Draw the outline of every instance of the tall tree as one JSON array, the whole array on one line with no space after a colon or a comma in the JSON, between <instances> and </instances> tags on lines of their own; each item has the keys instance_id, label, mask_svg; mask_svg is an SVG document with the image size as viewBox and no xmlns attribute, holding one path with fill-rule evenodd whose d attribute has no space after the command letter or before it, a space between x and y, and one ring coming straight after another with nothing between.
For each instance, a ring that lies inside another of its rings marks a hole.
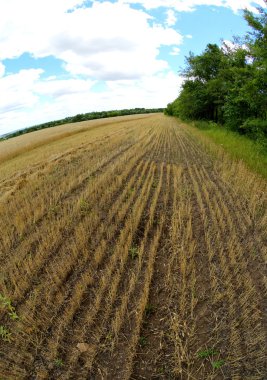
<instances>
[{"instance_id":1,"label":"tall tree","mask_svg":"<svg viewBox=\"0 0 267 380\"><path fill-rule=\"evenodd\" d=\"M242 39L236 39L231 47L224 44L221 48L215 44L208 44L204 52L199 55L190 54L186 59L186 67L181 73L185 79L180 95L177 100L168 106L166 112L187 119L202 119L213 120L229 126L244 133L253 131L254 126L258 134L259 130L267 134L267 16L267 10L259 7L257 15L247 10L244 11L244 16L252 30ZM267 0L264 1L267 6Z\"/></svg>"}]
</instances>

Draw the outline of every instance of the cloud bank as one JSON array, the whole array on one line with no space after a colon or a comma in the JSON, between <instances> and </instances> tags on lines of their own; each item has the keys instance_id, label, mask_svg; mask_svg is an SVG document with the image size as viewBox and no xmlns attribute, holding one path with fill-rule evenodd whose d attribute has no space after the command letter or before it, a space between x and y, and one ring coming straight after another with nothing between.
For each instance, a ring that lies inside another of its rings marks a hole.
<instances>
[{"instance_id":1,"label":"cloud bank","mask_svg":"<svg viewBox=\"0 0 267 380\"><path fill-rule=\"evenodd\" d=\"M210 6L214 6L230 8L235 12L246 8L252 11L256 11L256 7L259 6L265 7L265 4L263 0L257 0L253 1L249 0L118 0L122 4L139 4L143 6L146 10L154 9L162 7L173 9L179 12L186 12L195 10L197 6L205 5Z\"/></svg>"}]
</instances>

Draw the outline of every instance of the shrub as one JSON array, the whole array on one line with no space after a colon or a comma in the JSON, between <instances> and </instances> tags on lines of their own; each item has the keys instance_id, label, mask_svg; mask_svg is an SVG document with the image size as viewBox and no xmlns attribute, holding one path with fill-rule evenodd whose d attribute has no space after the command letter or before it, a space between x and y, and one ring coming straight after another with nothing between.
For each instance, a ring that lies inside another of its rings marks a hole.
<instances>
[{"instance_id":1,"label":"shrub","mask_svg":"<svg viewBox=\"0 0 267 380\"><path fill-rule=\"evenodd\" d=\"M255 119L248 119L242 124L240 128L240 132L247 135L251 138L255 140L260 140L264 138L267 138L267 120Z\"/></svg>"},{"instance_id":2,"label":"shrub","mask_svg":"<svg viewBox=\"0 0 267 380\"><path fill-rule=\"evenodd\" d=\"M212 121L198 120L199 121L194 121L193 125L199 129L202 130L207 130L211 129L215 127L218 127L218 124Z\"/></svg>"}]
</instances>

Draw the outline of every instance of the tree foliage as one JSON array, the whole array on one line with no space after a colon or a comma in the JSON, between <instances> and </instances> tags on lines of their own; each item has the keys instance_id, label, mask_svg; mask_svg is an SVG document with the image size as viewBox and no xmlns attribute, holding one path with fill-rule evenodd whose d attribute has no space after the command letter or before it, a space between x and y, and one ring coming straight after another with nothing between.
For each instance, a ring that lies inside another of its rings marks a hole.
<instances>
[{"instance_id":1,"label":"tree foliage","mask_svg":"<svg viewBox=\"0 0 267 380\"><path fill-rule=\"evenodd\" d=\"M209 120L217 122L241 133L246 134L255 139L267 137L267 13L266 8L258 8L258 15L246 10L244 12L244 16L250 28L250 32L242 38L237 38L231 47L225 44L221 47L215 44L208 44L204 52L198 56L190 53L186 60L186 67L181 73L185 79L179 97L167 106L165 113L171 115L178 116L183 119L200 120Z\"/></svg>"}]
</instances>

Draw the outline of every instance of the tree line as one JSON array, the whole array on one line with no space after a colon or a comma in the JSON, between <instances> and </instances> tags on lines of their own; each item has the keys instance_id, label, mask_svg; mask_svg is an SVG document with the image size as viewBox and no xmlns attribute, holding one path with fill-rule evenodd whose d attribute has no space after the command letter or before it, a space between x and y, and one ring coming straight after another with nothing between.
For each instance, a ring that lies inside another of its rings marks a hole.
<instances>
[{"instance_id":1,"label":"tree line","mask_svg":"<svg viewBox=\"0 0 267 380\"><path fill-rule=\"evenodd\" d=\"M185 120L206 120L218 123L240 133L245 134L254 139L261 140L267 138L267 15L266 10L259 6L257 15L244 9L244 17L251 29L244 37L236 37L231 45L225 43L220 47L216 44L208 44L204 52L199 55L195 55L191 52L186 59L186 67L179 73L185 78L179 97L167 106L165 113L169 115L177 116Z\"/></svg>"},{"instance_id":2,"label":"tree line","mask_svg":"<svg viewBox=\"0 0 267 380\"><path fill-rule=\"evenodd\" d=\"M80 114L62 119L48 122L26 128L7 134L1 137L0 140L6 140L10 138L19 136L24 134L43 129L61 125L65 124L91 120L105 118L120 116L132 115L137 114L143 114L163 112L165 108L154 108L150 109L142 108L135 108L133 109L127 109L106 111L94 112Z\"/></svg>"}]
</instances>

